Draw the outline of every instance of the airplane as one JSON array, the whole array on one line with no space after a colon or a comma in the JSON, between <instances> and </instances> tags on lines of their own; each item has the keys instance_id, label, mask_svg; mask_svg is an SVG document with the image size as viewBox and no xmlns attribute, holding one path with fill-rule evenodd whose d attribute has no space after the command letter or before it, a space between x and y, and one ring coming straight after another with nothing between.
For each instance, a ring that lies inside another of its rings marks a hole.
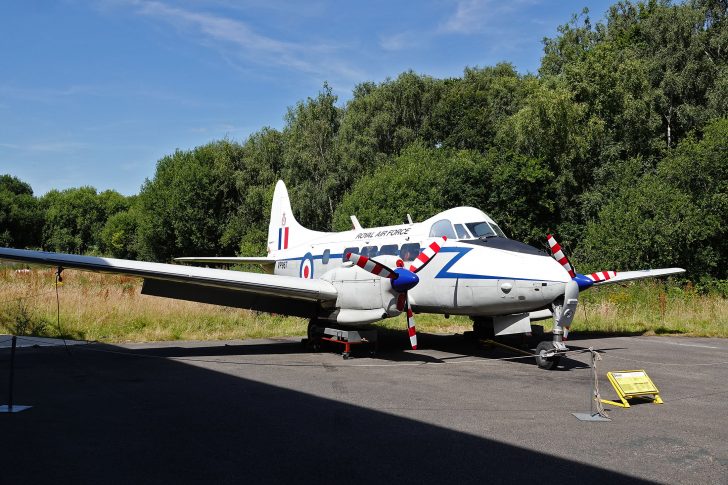
<instances>
[{"instance_id":1,"label":"airplane","mask_svg":"<svg viewBox=\"0 0 728 485\"><path fill-rule=\"evenodd\" d=\"M264 274L221 269L6 248L0 248L0 259L47 265L58 268L58 275L65 268L132 275L143 278L141 294L207 303L301 317L309 319L309 338L323 327L356 328L405 313L411 348L418 349L414 313L470 316L476 337L531 333L531 321L553 317L552 340L538 343L535 356L538 367L551 370L568 350L565 341L577 309L579 293L590 287L685 272L681 267L622 272L606 271L586 275L576 273L554 236L547 235L551 254L507 237L495 221L482 211L472 207L458 207L444 211L416 224L408 214L406 224L364 229L355 216L351 216L353 229L341 232L319 232L305 228L295 219L285 184L279 180L274 190L267 242L267 257L179 257L177 262L217 264L251 263L261 265Z\"/></svg>"}]
</instances>

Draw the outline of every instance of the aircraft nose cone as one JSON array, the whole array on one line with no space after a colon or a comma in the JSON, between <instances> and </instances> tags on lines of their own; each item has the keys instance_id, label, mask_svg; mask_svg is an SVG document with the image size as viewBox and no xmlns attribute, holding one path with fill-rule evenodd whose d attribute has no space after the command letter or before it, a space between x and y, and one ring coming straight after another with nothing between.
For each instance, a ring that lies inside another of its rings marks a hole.
<instances>
[{"instance_id":1,"label":"aircraft nose cone","mask_svg":"<svg viewBox=\"0 0 728 485\"><path fill-rule=\"evenodd\" d=\"M419 277L414 273L406 269L402 268L397 268L394 270L398 277L391 282L393 289L399 293L403 293L411 289L416 286L419 282Z\"/></svg>"}]
</instances>

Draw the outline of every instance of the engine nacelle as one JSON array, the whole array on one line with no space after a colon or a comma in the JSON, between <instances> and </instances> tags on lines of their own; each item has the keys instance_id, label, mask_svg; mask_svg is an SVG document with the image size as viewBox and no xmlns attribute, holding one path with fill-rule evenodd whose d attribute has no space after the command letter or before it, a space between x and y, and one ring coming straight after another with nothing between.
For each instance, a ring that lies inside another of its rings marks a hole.
<instances>
[{"instance_id":1,"label":"engine nacelle","mask_svg":"<svg viewBox=\"0 0 728 485\"><path fill-rule=\"evenodd\" d=\"M344 264L346 265L332 270L323 275L322 279L330 282L336 289L338 294L336 306L343 320L339 323L357 323L357 315L361 315L361 323L368 323L389 316L396 316L401 313L397 308L397 300L399 295L393 288L389 279L376 276L356 266ZM376 257L377 261L394 268L398 258L391 256ZM373 321L374 310L380 311L381 316ZM332 317L336 318L333 312Z\"/></svg>"}]
</instances>

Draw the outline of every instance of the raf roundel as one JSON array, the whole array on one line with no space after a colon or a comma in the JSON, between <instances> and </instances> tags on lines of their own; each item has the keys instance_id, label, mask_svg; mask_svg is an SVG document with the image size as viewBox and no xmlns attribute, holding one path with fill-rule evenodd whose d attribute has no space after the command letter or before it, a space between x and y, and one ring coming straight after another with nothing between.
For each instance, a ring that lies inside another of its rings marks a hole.
<instances>
[{"instance_id":1,"label":"raf roundel","mask_svg":"<svg viewBox=\"0 0 728 485\"><path fill-rule=\"evenodd\" d=\"M304 279L313 279L314 273L313 259L311 253L306 254L302 260L300 269L299 276Z\"/></svg>"}]
</instances>

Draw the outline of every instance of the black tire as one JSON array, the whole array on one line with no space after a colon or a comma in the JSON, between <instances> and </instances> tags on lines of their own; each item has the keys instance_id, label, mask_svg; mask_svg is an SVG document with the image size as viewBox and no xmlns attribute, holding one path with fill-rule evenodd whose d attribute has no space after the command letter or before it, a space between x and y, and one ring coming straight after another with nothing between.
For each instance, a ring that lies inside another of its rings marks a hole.
<instances>
[{"instance_id":1,"label":"black tire","mask_svg":"<svg viewBox=\"0 0 728 485\"><path fill-rule=\"evenodd\" d=\"M553 341L543 341L538 344L536 349L536 353L535 357L537 365L541 368L546 370L550 370L554 369L557 365L560 359L561 355L556 355L552 357L543 357L542 355L549 351L554 349Z\"/></svg>"},{"instance_id":2,"label":"black tire","mask_svg":"<svg viewBox=\"0 0 728 485\"><path fill-rule=\"evenodd\" d=\"M480 317L478 318L473 318L473 334L476 339L494 339L495 337L493 322L493 319L488 317Z\"/></svg>"}]
</instances>

